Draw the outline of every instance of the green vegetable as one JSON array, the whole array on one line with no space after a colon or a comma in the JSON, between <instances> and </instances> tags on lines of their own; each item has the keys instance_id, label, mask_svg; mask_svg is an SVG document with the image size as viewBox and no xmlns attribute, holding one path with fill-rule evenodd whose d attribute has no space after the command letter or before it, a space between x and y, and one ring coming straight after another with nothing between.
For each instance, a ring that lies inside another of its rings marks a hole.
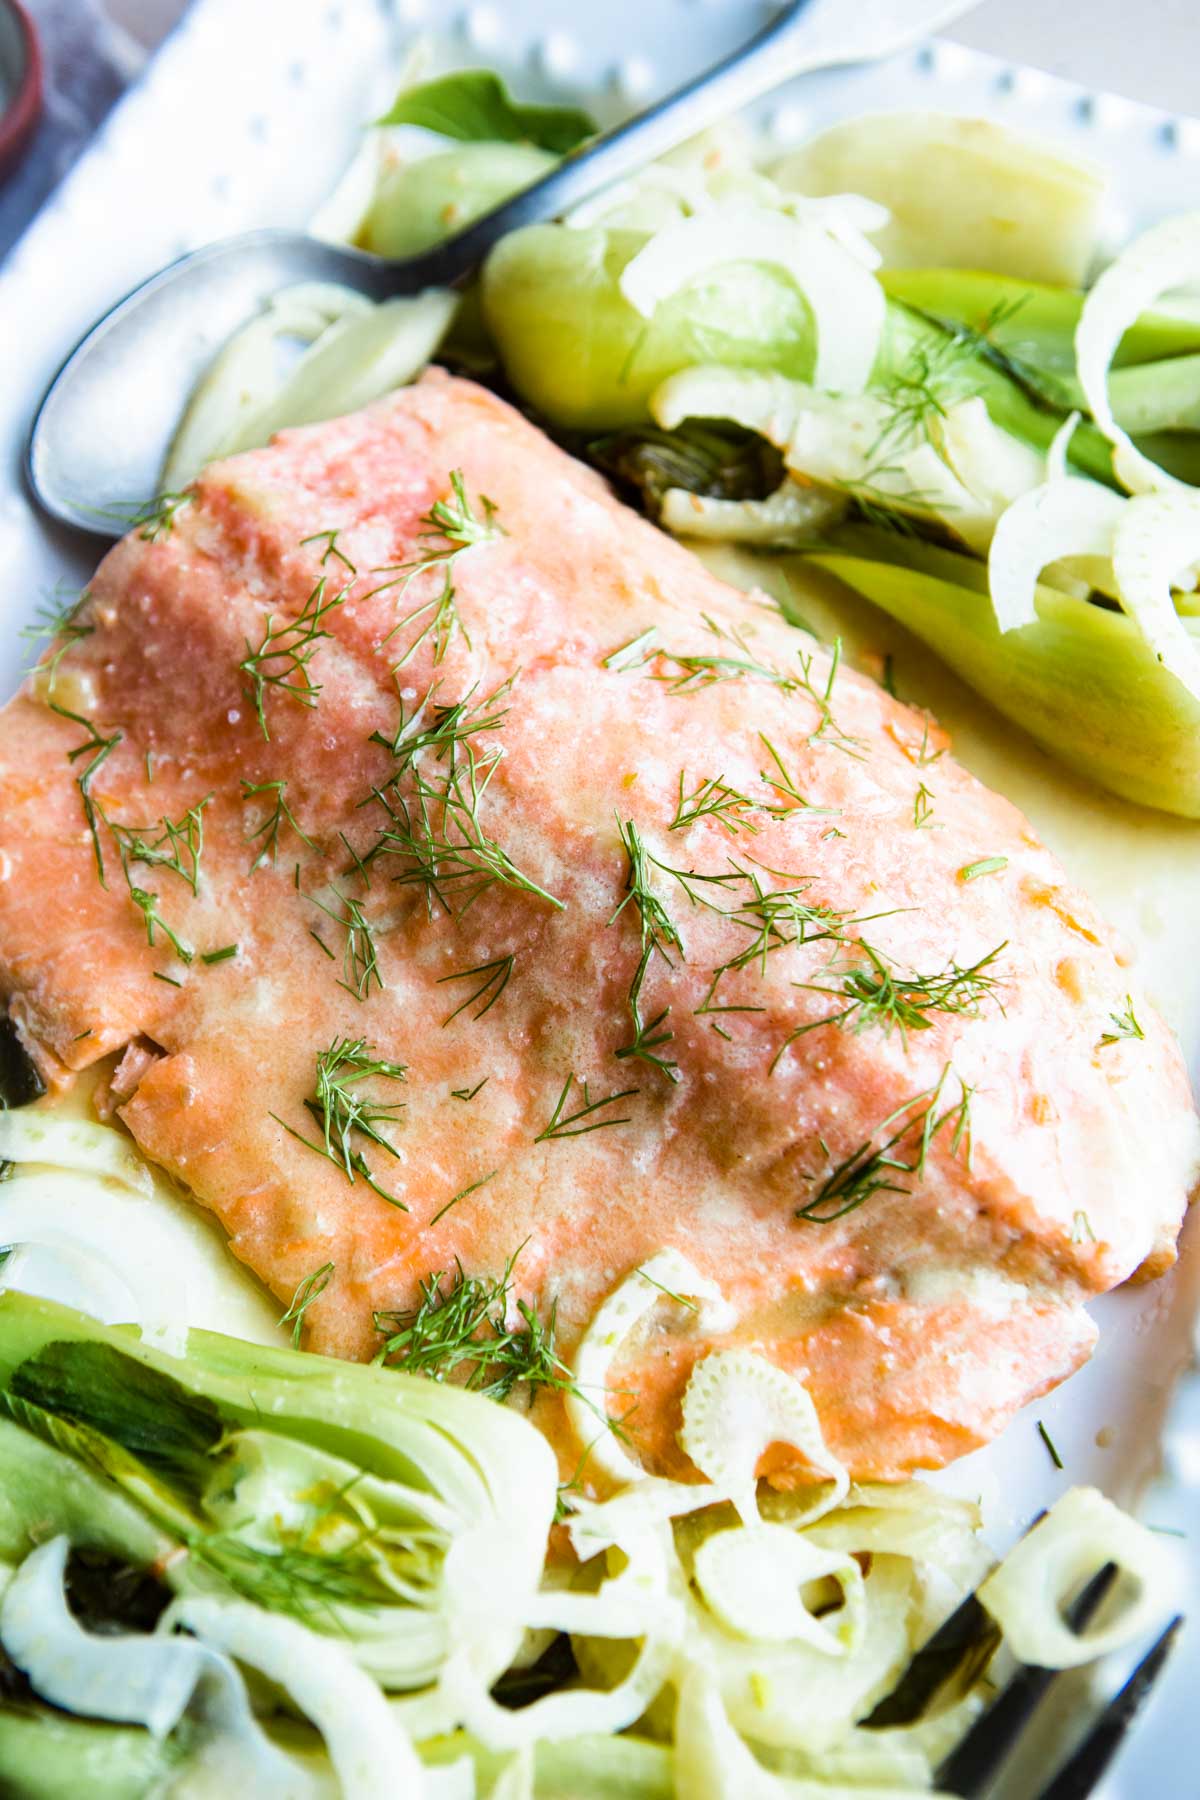
<instances>
[{"instance_id":1,"label":"green vegetable","mask_svg":"<svg viewBox=\"0 0 1200 1800\"><path fill-rule=\"evenodd\" d=\"M381 178L359 237L362 247L380 255L398 258L414 255L450 236L540 178L555 166L555 158L547 152L525 144L468 144L410 162L402 162Z\"/></svg>"},{"instance_id":2,"label":"green vegetable","mask_svg":"<svg viewBox=\"0 0 1200 1800\"><path fill-rule=\"evenodd\" d=\"M675 430L665 431L653 426L636 427L591 442L587 447L588 460L640 495L643 506L653 518L659 515L665 494L672 489L726 501L762 500L775 491L783 480L783 465L778 453L759 436L731 426L689 422Z\"/></svg>"},{"instance_id":3,"label":"green vegetable","mask_svg":"<svg viewBox=\"0 0 1200 1800\"><path fill-rule=\"evenodd\" d=\"M563 427L588 432L615 431L648 421L648 396L670 373L700 363L773 370L796 379L808 379L814 366L814 342L808 306L786 273L764 265L730 264L661 303L649 322L624 298L619 286L622 271L648 240L646 233L595 227L577 230L558 225L536 225L512 233L491 253L482 276L484 318L511 381L528 404Z\"/></svg>"},{"instance_id":4,"label":"green vegetable","mask_svg":"<svg viewBox=\"0 0 1200 1800\"><path fill-rule=\"evenodd\" d=\"M556 1470L548 1445L521 1415L461 1390L397 1373L192 1331L183 1361L149 1348L132 1328L109 1328L67 1309L11 1291L0 1294L0 1445L5 1477L0 1503L0 1553L16 1558L56 1531L143 1568L153 1562L176 1592L244 1597L350 1641L359 1660L391 1688L419 1687L437 1675L450 1632L445 1566L451 1549L513 1592L536 1589L556 1497ZM520 1636L516 1623L485 1632L478 1649L497 1676L510 1660Z\"/></svg>"},{"instance_id":5,"label":"green vegetable","mask_svg":"<svg viewBox=\"0 0 1200 1800\"><path fill-rule=\"evenodd\" d=\"M160 1742L144 1729L82 1720L42 1707L0 1702L0 1775L6 1800L85 1800L139 1800L163 1793L171 1775L189 1753L185 1729Z\"/></svg>"},{"instance_id":6,"label":"green vegetable","mask_svg":"<svg viewBox=\"0 0 1200 1800\"><path fill-rule=\"evenodd\" d=\"M593 1733L557 1741L540 1741L534 1746L532 1800L673 1800L673 1752L669 1746L636 1736ZM419 1745L422 1760L434 1767L449 1764L467 1755L473 1760L481 1797L509 1791L499 1785L512 1761L511 1753L490 1752L466 1732L457 1732Z\"/></svg>"},{"instance_id":7,"label":"green vegetable","mask_svg":"<svg viewBox=\"0 0 1200 1800\"><path fill-rule=\"evenodd\" d=\"M986 567L970 558L890 533L857 528L838 534L837 547L806 559L833 573L908 628L993 705L1067 765L1124 798L1188 817L1200 817L1200 705L1157 660L1132 621L1122 614L1040 585L1037 591L1037 624L1000 634L988 596ZM1187 620L1187 630L1200 639L1200 621Z\"/></svg>"},{"instance_id":8,"label":"green vegetable","mask_svg":"<svg viewBox=\"0 0 1200 1800\"><path fill-rule=\"evenodd\" d=\"M513 143L531 144L563 156L596 132L597 127L587 112L571 107L529 104L514 100L497 74L483 69L457 72L402 90L387 113L375 123L388 126L416 125L464 142Z\"/></svg>"}]
</instances>

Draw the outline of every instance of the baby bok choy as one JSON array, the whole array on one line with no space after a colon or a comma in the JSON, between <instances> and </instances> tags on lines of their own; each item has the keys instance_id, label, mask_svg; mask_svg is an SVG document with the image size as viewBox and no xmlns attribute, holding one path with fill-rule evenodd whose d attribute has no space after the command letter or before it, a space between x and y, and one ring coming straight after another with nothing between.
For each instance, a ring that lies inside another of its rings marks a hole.
<instances>
[{"instance_id":1,"label":"baby bok choy","mask_svg":"<svg viewBox=\"0 0 1200 1800\"><path fill-rule=\"evenodd\" d=\"M315 1793L299 1759L284 1756L246 1706L240 1667L259 1672L290 1698L286 1710L316 1726L345 1793L366 1793L370 1776L418 1765L406 1730L384 1695L430 1689L453 1653L487 1686L509 1665L520 1641L524 1598L538 1589L558 1477L548 1446L521 1415L459 1389L397 1373L191 1331L170 1356L129 1327L110 1328L65 1308L9 1290L0 1300L0 1765L41 1741L65 1769L97 1744L57 1722L32 1739L41 1699L92 1725L132 1768L170 1763L193 1743L291 1770L278 1792ZM109 1560L113 1600L100 1624L123 1631L98 1662L86 1620L67 1610L83 1566L98 1556ZM128 1630L159 1619L153 1639ZM152 1745L128 1734L130 1726L147 1727Z\"/></svg>"}]
</instances>

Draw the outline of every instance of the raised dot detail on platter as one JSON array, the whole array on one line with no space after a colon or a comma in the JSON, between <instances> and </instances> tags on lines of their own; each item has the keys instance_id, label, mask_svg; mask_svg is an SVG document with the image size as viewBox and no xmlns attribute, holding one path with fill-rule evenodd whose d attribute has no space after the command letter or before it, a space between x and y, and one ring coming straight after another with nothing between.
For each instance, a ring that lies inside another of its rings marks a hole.
<instances>
[{"instance_id":1,"label":"raised dot detail on platter","mask_svg":"<svg viewBox=\"0 0 1200 1800\"><path fill-rule=\"evenodd\" d=\"M615 84L622 97L632 101L645 99L653 91L655 80L653 65L643 56L633 55L622 60L616 71Z\"/></svg>"},{"instance_id":2,"label":"raised dot detail on platter","mask_svg":"<svg viewBox=\"0 0 1200 1800\"><path fill-rule=\"evenodd\" d=\"M467 17L466 30L471 43L479 49L493 49L498 43L502 33L502 22L494 6L484 4L472 7Z\"/></svg>"},{"instance_id":3,"label":"raised dot detail on platter","mask_svg":"<svg viewBox=\"0 0 1200 1800\"><path fill-rule=\"evenodd\" d=\"M1044 98L1050 90L1050 77L1041 70L1030 68L1021 68L1013 72L1013 92L1024 100L1035 100Z\"/></svg>"},{"instance_id":4,"label":"raised dot detail on platter","mask_svg":"<svg viewBox=\"0 0 1200 1800\"><path fill-rule=\"evenodd\" d=\"M960 78L967 72L971 59L970 53L964 46L949 42L938 42L929 46L930 60L928 65L933 72L945 78L955 79Z\"/></svg>"},{"instance_id":5,"label":"raised dot detail on platter","mask_svg":"<svg viewBox=\"0 0 1200 1800\"><path fill-rule=\"evenodd\" d=\"M1200 155L1200 119L1185 117L1174 121L1174 143L1178 151L1189 155Z\"/></svg>"},{"instance_id":6,"label":"raised dot detail on platter","mask_svg":"<svg viewBox=\"0 0 1200 1800\"><path fill-rule=\"evenodd\" d=\"M546 36L539 48L538 59L545 74L552 78L561 79L570 75L578 63L578 49L574 39L564 32L554 31Z\"/></svg>"},{"instance_id":7,"label":"raised dot detail on platter","mask_svg":"<svg viewBox=\"0 0 1200 1800\"><path fill-rule=\"evenodd\" d=\"M1094 121L1098 126L1108 129L1118 129L1127 126L1130 122L1134 112L1133 103L1118 95L1104 93L1094 96L1092 114Z\"/></svg>"}]
</instances>

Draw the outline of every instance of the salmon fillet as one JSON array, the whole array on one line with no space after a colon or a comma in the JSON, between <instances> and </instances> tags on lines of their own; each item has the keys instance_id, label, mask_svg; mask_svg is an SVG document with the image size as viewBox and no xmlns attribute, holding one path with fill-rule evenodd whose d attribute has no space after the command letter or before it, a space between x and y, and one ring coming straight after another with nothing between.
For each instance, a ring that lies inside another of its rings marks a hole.
<instances>
[{"instance_id":1,"label":"salmon fillet","mask_svg":"<svg viewBox=\"0 0 1200 1800\"><path fill-rule=\"evenodd\" d=\"M372 1315L411 1309L436 1271L512 1277L512 1294L553 1322L567 1360L604 1296L668 1245L722 1288L732 1322L720 1333L666 1296L619 1351L606 1404L651 1467L678 1470L679 1397L695 1358L716 1343L751 1345L806 1381L831 1446L859 1477L893 1478L973 1449L1090 1354L1089 1296L1168 1264L1198 1166L1200 1132L1177 1044L1132 984L1113 937L1019 813L954 762L937 727L790 627L764 599L730 590L489 392L436 372L383 404L209 468L188 504L110 551L66 640L0 716L0 990L23 1040L53 1082L128 1046L112 1092L137 1143L221 1218L232 1248L284 1301L321 1269L303 1324L310 1348L362 1359L382 1343ZM370 1129L326 1141L314 1083L318 1053L359 1043L408 1073L363 1077ZM540 1390L535 1413L572 1467L578 1459L559 1392Z\"/></svg>"}]
</instances>

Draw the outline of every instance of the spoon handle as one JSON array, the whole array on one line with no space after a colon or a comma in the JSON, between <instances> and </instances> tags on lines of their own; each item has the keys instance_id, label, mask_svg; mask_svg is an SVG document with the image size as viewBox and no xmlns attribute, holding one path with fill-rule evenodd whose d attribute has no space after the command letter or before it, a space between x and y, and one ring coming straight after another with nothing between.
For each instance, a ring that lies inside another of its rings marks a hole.
<instances>
[{"instance_id":1,"label":"spoon handle","mask_svg":"<svg viewBox=\"0 0 1200 1800\"><path fill-rule=\"evenodd\" d=\"M611 130L564 159L558 167L452 237L397 268L397 291L412 292L415 287L456 285L471 275L501 238L519 227L555 218L799 73L893 53L969 9L978 0L861 0L852 8L845 0L793 0L754 37L723 60L630 121Z\"/></svg>"}]
</instances>

